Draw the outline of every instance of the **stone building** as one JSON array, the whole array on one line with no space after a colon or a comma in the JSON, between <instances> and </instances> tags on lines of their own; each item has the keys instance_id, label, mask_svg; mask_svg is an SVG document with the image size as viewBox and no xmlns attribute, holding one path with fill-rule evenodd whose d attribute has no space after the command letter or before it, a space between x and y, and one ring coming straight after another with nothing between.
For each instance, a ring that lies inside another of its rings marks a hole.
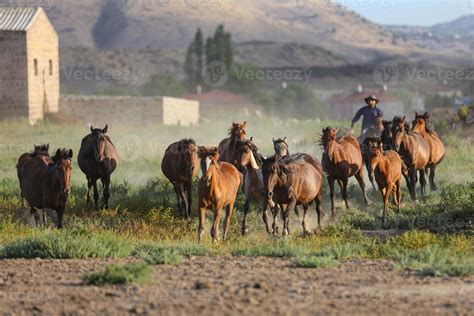
<instances>
[{"instance_id":1,"label":"stone building","mask_svg":"<svg viewBox=\"0 0 474 316\"><path fill-rule=\"evenodd\" d=\"M42 119L45 113L52 112L58 112L60 90L59 69L59 42L57 33L42 8L18 7L0 7L0 119L5 119L23 117L27 118L32 125Z\"/></svg>"}]
</instances>

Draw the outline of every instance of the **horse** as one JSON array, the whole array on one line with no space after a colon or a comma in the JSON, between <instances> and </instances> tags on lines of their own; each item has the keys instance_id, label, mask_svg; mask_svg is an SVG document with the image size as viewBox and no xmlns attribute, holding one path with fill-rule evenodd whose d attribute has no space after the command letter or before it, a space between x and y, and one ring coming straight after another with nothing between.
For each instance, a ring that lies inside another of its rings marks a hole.
<instances>
[{"instance_id":1,"label":"horse","mask_svg":"<svg viewBox=\"0 0 474 316\"><path fill-rule=\"evenodd\" d=\"M433 131L427 124L429 121L429 113L425 112L422 116L416 113L415 118L412 125L412 131L419 133L429 146L430 154L428 165L430 172L429 176L430 186L430 191L436 191L437 187L434 180L437 166L444 158L445 154L445 148L443 143L441 139L436 132Z\"/></svg>"},{"instance_id":2,"label":"horse","mask_svg":"<svg viewBox=\"0 0 474 316\"><path fill-rule=\"evenodd\" d=\"M214 211L214 219L213 226L211 230L211 235L214 243L218 241L218 228L222 214L222 209L226 207L226 214L224 222L223 235L225 241L230 225L230 221L233 211L236 198L240 185L240 174L235 166L227 162L220 161L217 147L208 147L200 146L198 149L198 156L200 159L202 174L198 187L199 209L199 217L198 240L201 241L203 237L206 211L208 209Z\"/></svg>"},{"instance_id":3,"label":"horse","mask_svg":"<svg viewBox=\"0 0 474 316\"><path fill-rule=\"evenodd\" d=\"M237 145L237 149L239 160L239 164L245 168L244 185L245 200L243 208L243 212L244 214L242 222L242 235L244 235L248 232L247 225L247 217L251 200L261 204L263 209L262 216L267 232L270 233L270 229L268 221L268 204L264 198L262 193L264 188L263 183L263 177L261 169L263 157L258 151L257 147L253 142L253 138L249 139L251 140L239 141Z\"/></svg>"},{"instance_id":4,"label":"horse","mask_svg":"<svg viewBox=\"0 0 474 316\"><path fill-rule=\"evenodd\" d=\"M309 230L306 224L306 213L313 202L316 202L316 209L319 227L322 213L321 207L322 201L323 175L323 169L319 161L307 154L298 154L289 156L285 159L278 159L274 157L264 159L262 168L264 187L264 193L268 203L273 209L276 205L275 202L280 205L287 205L282 209L283 215L283 236L290 234L289 225L289 214L294 210L297 205L302 205L304 211L302 223L304 236L310 234Z\"/></svg>"},{"instance_id":5,"label":"horse","mask_svg":"<svg viewBox=\"0 0 474 316\"><path fill-rule=\"evenodd\" d=\"M382 141L379 139L372 142L369 152L369 165L375 176L376 181L384 203L382 222L384 229L386 226L386 222L388 211L388 202L393 188L394 191L394 201L400 212L401 204L401 189L402 161L398 153L392 150L384 151Z\"/></svg>"},{"instance_id":6,"label":"horse","mask_svg":"<svg viewBox=\"0 0 474 316\"><path fill-rule=\"evenodd\" d=\"M161 169L163 173L173 185L177 197L178 205L178 209L183 212L186 219L190 219L192 204L192 182L194 177L198 175L199 167L199 161L197 155L197 149L196 142L192 139L183 139L170 145L169 145L165 152L161 165Z\"/></svg>"},{"instance_id":7,"label":"horse","mask_svg":"<svg viewBox=\"0 0 474 316\"><path fill-rule=\"evenodd\" d=\"M363 177L363 162L362 153L359 144L355 138L349 135L336 138L337 130L328 126L323 131L320 142L323 150L322 161L322 165L327 177L330 190L331 208L331 217L335 219L334 192L334 183L336 179L340 187L342 196L345 202L347 208L350 208L347 199L347 187L349 178L355 176L362 191L366 205L372 205L365 191L365 185Z\"/></svg>"},{"instance_id":8,"label":"horse","mask_svg":"<svg viewBox=\"0 0 474 316\"><path fill-rule=\"evenodd\" d=\"M393 120L392 132L393 136L393 147L398 152L407 168L408 168L409 181L407 182L412 200L417 201L415 188L417 180L417 170L420 174L420 182L422 195L424 194L426 185L425 170L429 162L430 154L429 146L419 133L407 129L406 121L405 117L396 116Z\"/></svg>"},{"instance_id":9,"label":"horse","mask_svg":"<svg viewBox=\"0 0 474 316\"><path fill-rule=\"evenodd\" d=\"M383 118L377 118L373 126L364 131L364 132L358 139L359 145L360 145L363 156L364 163L366 166L367 171L370 182L372 186L376 191L373 174L368 165L368 160L370 145L370 139L381 137L384 129Z\"/></svg>"},{"instance_id":10,"label":"horse","mask_svg":"<svg viewBox=\"0 0 474 316\"><path fill-rule=\"evenodd\" d=\"M393 150L393 138L392 131L393 121L389 121L385 120L383 122L383 126L384 128L380 138L383 144L384 150Z\"/></svg>"},{"instance_id":11,"label":"horse","mask_svg":"<svg viewBox=\"0 0 474 316\"><path fill-rule=\"evenodd\" d=\"M276 158L283 158L289 155L290 154L289 149L289 147L287 141L287 137L283 137L285 138L272 139L274 147L275 155Z\"/></svg>"},{"instance_id":12,"label":"horse","mask_svg":"<svg viewBox=\"0 0 474 316\"><path fill-rule=\"evenodd\" d=\"M247 123L246 121L242 123L233 123L231 127L228 132L229 137L222 140L218 145L219 161L223 162L227 162L232 164L237 167L238 165L238 155L236 147L237 141L241 141L245 140Z\"/></svg>"},{"instance_id":13,"label":"horse","mask_svg":"<svg viewBox=\"0 0 474 316\"><path fill-rule=\"evenodd\" d=\"M45 144L43 145L34 145L34 147L33 151L29 153L25 153L20 156L17 162L16 168L17 170L17 176L20 182L21 182L21 171L23 166L26 162L39 155L43 155L44 156L49 157L49 144ZM20 190L21 202L21 206L24 207L24 200L22 192ZM20 183L20 187L21 187L21 183Z\"/></svg>"},{"instance_id":14,"label":"horse","mask_svg":"<svg viewBox=\"0 0 474 316\"><path fill-rule=\"evenodd\" d=\"M58 149L53 157L49 157L42 155L38 155L32 158L22 166L20 186L21 184L21 191L28 202L30 206L30 219L32 219L37 226L37 210L49 208L55 210L58 216L57 226L60 230L63 226L63 217L70 190L70 178L72 171L72 164L73 150Z\"/></svg>"},{"instance_id":15,"label":"horse","mask_svg":"<svg viewBox=\"0 0 474 316\"><path fill-rule=\"evenodd\" d=\"M79 166L82 172L86 175L88 188L87 195L87 202L90 203L90 194L92 186L94 190L94 204L96 209L98 209L99 194L97 187L97 180L100 179L103 186L103 207L108 208L109 204L111 175L119 164L119 156L117 151L109 136L106 134L108 130L108 125L106 125L104 129L94 128L91 124L90 129L90 133L82 139L80 149L77 160Z\"/></svg>"},{"instance_id":16,"label":"horse","mask_svg":"<svg viewBox=\"0 0 474 316\"><path fill-rule=\"evenodd\" d=\"M366 165L366 167L368 174L369 180L374 189L375 190L376 190L373 173L370 167L370 149L373 145L374 141L378 138L374 137L368 137L366 138L365 138L361 146L362 148L364 164Z\"/></svg>"}]
</instances>

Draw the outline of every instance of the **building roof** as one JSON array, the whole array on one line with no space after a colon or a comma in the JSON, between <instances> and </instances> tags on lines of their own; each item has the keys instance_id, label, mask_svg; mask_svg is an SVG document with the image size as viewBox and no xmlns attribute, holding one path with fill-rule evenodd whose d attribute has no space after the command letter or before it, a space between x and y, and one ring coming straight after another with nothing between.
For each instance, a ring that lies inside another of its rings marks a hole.
<instances>
[{"instance_id":1,"label":"building roof","mask_svg":"<svg viewBox=\"0 0 474 316\"><path fill-rule=\"evenodd\" d=\"M38 13L42 10L41 8L27 7L0 7L0 31L26 31L31 26L35 19Z\"/></svg>"}]
</instances>

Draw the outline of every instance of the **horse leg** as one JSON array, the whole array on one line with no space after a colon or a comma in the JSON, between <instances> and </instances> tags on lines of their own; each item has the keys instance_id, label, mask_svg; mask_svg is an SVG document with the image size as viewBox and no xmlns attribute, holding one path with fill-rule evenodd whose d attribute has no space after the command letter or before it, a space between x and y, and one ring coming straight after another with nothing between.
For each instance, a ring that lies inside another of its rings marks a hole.
<instances>
[{"instance_id":1,"label":"horse leg","mask_svg":"<svg viewBox=\"0 0 474 316\"><path fill-rule=\"evenodd\" d=\"M419 169L420 179L421 195L423 196L425 195L426 183L427 183L425 175L425 171L426 170L422 169L420 171Z\"/></svg>"},{"instance_id":2,"label":"horse leg","mask_svg":"<svg viewBox=\"0 0 474 316\"><path fill-rule=\"evenodd\" d=\"M266 229L267 233L271 233L268 220L268 209L269 205L268 205L267 201L263 201L264 205L263 206L263 210L262 217L265 224ZM244 213L245 218L246 220L246 217L247 213ZM272 216L275 211L272 210ZM277 208L277 205L275 205L275 208ZM274 221L275 223L275 219L274 217ZM247 211L248 213L248 208ZM244 207L245 209L245 206Z\"/></svg>"},{"instance_id":3,"label":"horse leg","mask_svg":"<svg viewBox=\"0 0 474 316\"><path fill-rule=\"evenodd\" d=\"M86 202L89 203L91 202L91 190L93 186L93 181L91 179L87 178L87 185L88 189L87 191Z\"/></svg>"},{"instance_id":4,"label":"horse leg","mask_svg":"<svg viewBox=\"0 0 474 316\"><path fill-rule=\"evenodd\" d=\"M247 216L249 209L249 202L246 197L243 208L243 216L242 223L241 234L244 235L248 232L247 225ZM267 232L269 232L268 223L268 219L266 215L266 209L264 205L263 215L263 219L267 229Z\"/></svg>"},{"instance_id":5,"label":"horse leg","mask_svg":"<svg viewBox=\"0 0 474 316\"><path fill-rule=\"evenodd\" d=\"M331 209L331 220L334 220L336 216L335 214L334 199L334 178L330 176L327 177L327 178L330 190Z\"/></svg>"},{"instance_id":6,"label":"horse leg","mask_svg":"<svg viewBox=\"0 0 474 316\"><path fill-rule=\"evenodd\" d=\"M37 209L33 207L30 207L30 225L31 225L35 227L37 226Z\"/></svg>"},{"instance_id":7,"label":"horse leg","mask_svg":"<svg viewBox=\"0 0 474 316\"><path fill-rule=\"evenodd\" d=\"M191 180L186 183L187 202L187 213L186 215L188 219L191 217L192 207L192 180Z\"/></svg>"},{"instance_id":8,"label":"horse leg","mask_svg":"<svg viewBox=\"0 0 474 316\"><path fill-rule=\"evenodd\" d=\"M347 209L350 209L350 207L348 203L347 188L348 184L348 180L347 178L343 180L339 180L342 182L341 190L341 194L344 201Z\"/></svg>"},{"instance_id":9,"label":"horse leg","mask_svg":"<svg viewBox=\"0 0 474 316\"><path fill-rule=\"evenodd\" d=\"M279 228L277 222L278 220L278 216L280 212L280 210L284 210L283 209L282 205L275 205L275 206L272 210L273 219L272 230L273 235L277 236Z\"/></svg>"},{"instance_id":10,"label":"horse leg","mask_svg":"<svg viewBox=\"0 0 474 316\"><path fill-rule=\"evenodd\" d=\"M388 207L388 203L393 186L393 185L394 184L389 182L387 186L384 190L385 191L384 194L383 199L384 197L384 205L382 221L382 226L385 230L387 227L387 223Z\"/></svg>"},{"instance_id":11,"label":"horse leg","mask_svg":"<svg viewBox=\"0 0 474 316\"><path fill-rule=\"evenodd\" d=\"M182 208L181 196L180 189L180 184L178 183L174 183L173 181L173 185L174 189L177 199L177 206L180 213L185 211Z\"/></svg>"},{"instance_id":12,"label":"horse leg","mask_svg":"<svg viewBox=\"0 0 474 316\"><path fill-rule=\"evenodd\" d=\"M416 193L416 188L417 176L416 172L418 172L413 168L415 167L411 167L409 171L410 181L410 192L412 201L416 201L417 200Z\"/></svg>"},{"instance_id":13,"label":"horse leg","mask_svg":"<svg viewBox=\"0 0 474 316\"><path fill-rule=\"evenodd\" d=\"M430 173L429 177L430 185L430 190L432 191L436 191L438 190L437 185L436 185L434 180L437 166L436 164L432 164L430 167Z\"/></svg>"},{"instance_id":14,"label":"horse leg","mask_svg":"<svg viewBox=\"0 0 474 316\"><path fill-rule=\"evenodd\" d=\"M198 240L199 242L202 240L204 233L205 216L206 212L206 208L204 207L200 207L199 210L199 219L198 236Z\"/></svg>"},{"instance_id":15,"label":"horse leg","mask_svg":"<svg viewBox=\"0 0 474 316\"><path fill-rule=\"evenodd\" d=\"M375 192L377 190L374 180L374 176L373 172L372 172L367 164L366 165L367 172L368 174L369 180Z\"/></svg>"},{"instance_id":16,"label":"horse leg","mask_svg":"<svg viewBox=\"0 0 474 316\"><path fill-rule=\"evenodd\" d=\"M401 204L402 195L401 184L401 179L398 179L396 183L396 198L395 198L397 201L398 212L400 212Z\"/></svg>"},{"instance_id":17,"label":"horse leg","mask_svg":"<svg viewBox=\"0 0 474 316\"><path fill-rule=\"evenodd\" d=\"M58 220L58 224L57 228L60 229L64 228L63 227L63 223L64 209L60 209L62 210L57 210Z\"/></svg>"},{"instance_id":18,"label":"horse leg","mask_svg":"<svg viewBox=\"0 0 474 316\"><path fill-rule=\"evenodd\" d=\"M307 210L309 209L309 205L304 205L303 208L303 218L302 222L303 230L303 236L307 236L311 235L311 233L308 228L306 224L305 217L306 219Z\"/></svg>"},{"instance_id":19,"label":"horse leg","mask_svg":"<svg viewBox=\"0 0 474 316\"><path fill-rule=\"evenodd\" d=\"M213 242L217 242L219 241L218 230L220 222L222 215L222 207L220 207L216 209L214 213L214 219L213 226L211 230L211 235L213 239Z\"/></svg>"},{"instance_id":20,"label":"horse leg","mask_svg":"<svg viewBox=\"0 0 474 316\"><path fill-rule=\"evenodd\" d=\"M103 188L103 207L106 209L110 208L109 207L109 203L108 205L110 194L110 175L106 175L102 180Z\"/></svg>"},{"instance_id":21,"label":"horse leg","mask_svg":"<svg viewBox=\"0 0 474 316\"><path fill-rule=\"evenodd\" d=\"M230 221L233 213L234 207L234 203L231 203L227 206L226 211L226 215L224 220L223 235L223 239L224 241L227 237L227 234L228 230L230 227Z\"/></svg>"},{"instance_id":22,"label":"horse leg","mask_svg":"<svg viewBox=\"0 0 474 316\"><path fill-rule=\"evenodd\" d=\"M99 210L99 194L97 186L97 180L93 181L92 182L94 193L94 203L95 209Z\"/></svg>"},{"instance_id":23,"label":"horse leg","mask_svg":"<svg viewBox=\"0 0 474 316\"><path fill-rule=\"evenodd\" d=\"M369 207L372 203L370 199L368 198L367 193L365 189L365 183L363 177L363 170L361 167L358 172L355 175L363 194L365 203ZM347 184L346 182L346 186L347 188Z\"/></svg>"},{"instance_id":24,"label":"horse leg","mask_svg":"<svg viewBox=\"0 0 474 316\"><path fill-rule=\"evenodd\" d=\"M337 182L340 188L341 195L341 199L344 203L344 197L342 191L343 193L344 187L344 182L342 180L338 179Z\"/></svg>"},{"instance_id":25,"label":"horse leg","mask_svg":"<svg viewBox=\"0 0 474 316\"><path fill-rule=\"evenodd\" d=\"M322 207L322 189L321 189L317 196L315 200L316 204L316 209L318 220L318 227L321 227L321 222L322 210L321 205Z\"/></svg>"},{"instance_id":26,"label":"horse leg","mask_svg":"<svg viewBox=\"0 0 474 316\"><path fill-rule=\"evenodd\" d=\"M283 235L285 236L291 234L289 226L289 217L296 205L296 201L293 197L288 204L286 209L284 213L284 225Z\"/></svg>"}]
</instances>

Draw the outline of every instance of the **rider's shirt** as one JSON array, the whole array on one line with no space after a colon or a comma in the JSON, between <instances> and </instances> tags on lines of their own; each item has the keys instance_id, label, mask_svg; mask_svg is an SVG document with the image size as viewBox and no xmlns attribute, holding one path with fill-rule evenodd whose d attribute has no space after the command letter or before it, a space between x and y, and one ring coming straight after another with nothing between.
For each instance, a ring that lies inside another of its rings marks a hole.
<instances>
[{"instance_id":1,"label":"rider's shirt","mask_svg":"<svg viewBox=\"0 0 474 316\"><path fill-rule=\"evenodd\" d=\"M358 110L352 121L353 125L354 124L359 120L361 116L363 116L362 127L362 131L366 130L369 128L373 127L376 123L378 118L384 117L383 116L383 111L376 107L372 108L368 105L367 105Z\"/></svg>"}]
</instances>

